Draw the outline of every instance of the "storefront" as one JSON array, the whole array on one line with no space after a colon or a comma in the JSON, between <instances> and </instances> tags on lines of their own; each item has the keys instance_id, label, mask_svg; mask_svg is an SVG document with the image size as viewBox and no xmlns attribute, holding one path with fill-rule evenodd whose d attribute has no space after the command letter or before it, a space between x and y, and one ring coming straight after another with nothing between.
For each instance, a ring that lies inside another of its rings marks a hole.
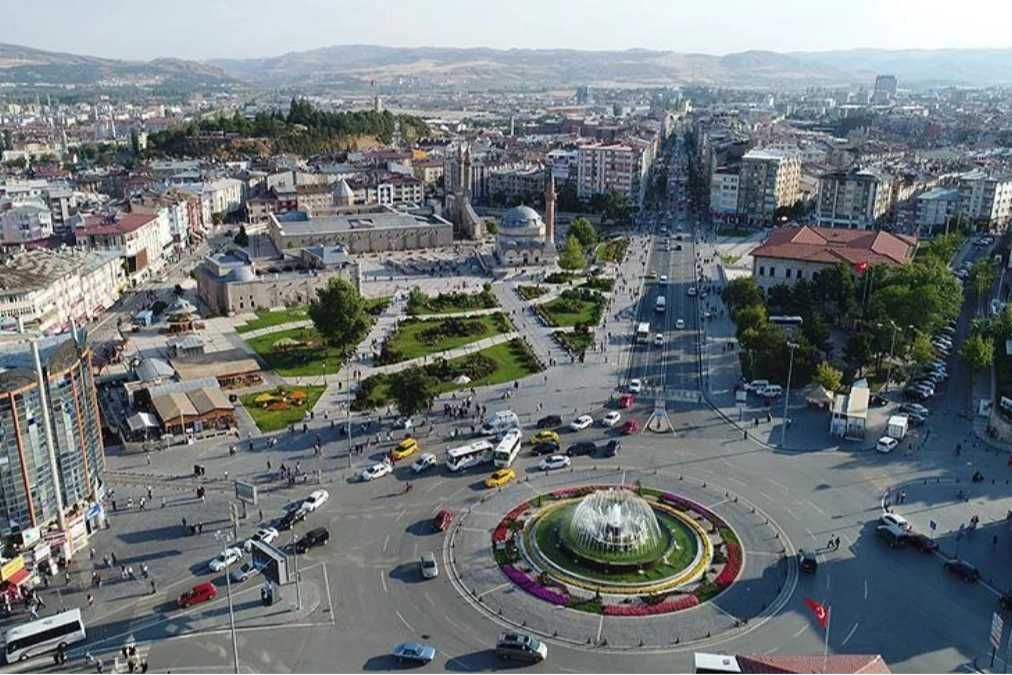
<instances>
[{"instance_id":1,"label":"storefront","mask_svg":"<svg viewBox=\"0 0 1012 675\"><path fill-rule=\"evenodd\" d=\"M20 588L29 584L32 577L32 572L26 565L23 557L18 555L0 566L0 591L11 595L20 594Z\"/></svg>"}]
</instances>

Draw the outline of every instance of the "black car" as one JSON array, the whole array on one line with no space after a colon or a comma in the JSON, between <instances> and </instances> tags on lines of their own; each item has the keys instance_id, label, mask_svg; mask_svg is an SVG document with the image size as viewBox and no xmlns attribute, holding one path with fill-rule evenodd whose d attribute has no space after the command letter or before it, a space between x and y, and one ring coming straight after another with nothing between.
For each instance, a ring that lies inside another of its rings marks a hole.
<instances>
[{"instance_id":1,"label":"black car","mask_svg":"<svg viewBox=\"0 0 1012 675\"><path fill-rule=\"evenodd\" d=\"M284 531L289 530L297 523L304 521L307 514L306 510L300 508L288 512L278 520L276 526L279 531Z\"/></svg>"},{"instance_id":2,"label":"black car","mask_svg":"<svg viewBox=\"0 0 1012 675\"><path fill-rule=\"evenodd\" d=\"M818 561L816 551L801 549L798 552L798 560L800 571L808 573L815 573L818 568Z\"/></svg>"},{"instance_id":3,"label":"black car","mask_svg":"<svg viewBox=\"0 0 1012 675\"><path fill-rule=\"evenodd\" d=\"M903 413L903 414L909 421L911 425L916 426L920 426L926 421L926 417L922 415L913 412Z\"/></svg>"},{"instance_id":4,"label":"black car","mask_svg":"<svg viewBox=\"0 0 1012 675\"><path fill-rule=\"evenodd\" d=\"M534 445L532 449L532 454L536 456L545 455L558 454L560 450L560 446L557 442L551 441L548 441Z\"/></svg>"},{"instance_id":5,"label":"black car","mask_svg":"<svg viewBox=\"0 0 1012 675\"><path fill-rule=\"evenodd\" d=\"M887 525L879 525L876 529L876 536L892 548L894 548L905 545L906 541L906 535Z\"/></svg>"},{"instance_id":6,"label":"black car","mask_svg":"<svg viewBox=\"0 0 1012 675\"><path fill-rule=\"evenodd\" d=\"M569 456L591 455L596 452L597 448L596 444L591 441L582 441L573 444L568 447L566 454Z\"/></svg>"},{"instance_id":7,"label":"black car","mask_svg":"<svg viewBox=\"0 0 1012 675\"><path fill-rule=\"evenodd\" d=\"M324 527L319 527L311 530L301 537L295 544L295 552L298 554L304 553L311 548L329 543L329 531Z\"/></svg>"},{"instance_id":8,"label":"black car","mask_svg":"<svg viewBox=\"0 0 1012 675\"><path fill-rule=\"evenodd\" d=\"M951 559L944 563L945 570L950 573L961 578L966 582L971 583L980 579L980 572L976 567L967 561L956 559Z\"/></svg>"},{"instance_id":9,"label":"black car","mask_svg":"<svg viewBox=\"0 0 1012 675\"><path fill-rule=\"evenodd\" d=\"M606 445L604 451L604 457L614 457L620 452L621 448L621 442L617 440L610 440Z\"/></svg>"},{"instance_id":10,"label":"black car","mask_svg":"<svg viewBox=\"0 0 1012 675\"><path fill-rule=\"evenodd\" d=\"M908 542L911 546L924 553L931 553L938 549L938 543L928 536L922 533L908 533L906 536Z\"/></svg>"},{"instance_id":11,"label":"black car","mask_svg":"<svg viewBox=\"0 0 1012 675\"><path fill-rule=\"evenodd\" d=\"M873 394L870 399L871 404L877 407L881 407L885 406L889 404L889 400L882 396L878 394Z\"/></svg>"},{"instance_id":12,"label":"black car","mask_svg":"<svg viewBox=\"0 0 1012 675\"><path fill-rule=\"evenodd\" d=\"M539 419L536 424L536 429L548 429L558 427L562 425L562 419L560 415L548 415Z\"/></svg>"}]
</instances>

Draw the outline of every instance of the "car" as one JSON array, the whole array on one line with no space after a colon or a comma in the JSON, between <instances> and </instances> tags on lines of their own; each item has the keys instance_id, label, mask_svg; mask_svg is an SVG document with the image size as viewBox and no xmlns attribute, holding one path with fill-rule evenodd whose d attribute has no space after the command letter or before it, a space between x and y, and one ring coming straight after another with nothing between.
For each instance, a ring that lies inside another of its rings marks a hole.
<instances>
[{"instance_id":1,"label":"car","mask_svg":"<svg viewBox=\"0 0 1012 675\"><path fill-rule=\"evenodd\" d=\"M931 397L923 390L908 387L903 390L903 397L909 400L922 401L926 400Z\"/></svg>"},{"instance_id":2,"label":"car","mask_svg":"<svg viewBox=\"0 0 1012 675\"><path fill-rule=\"evenodd\" d=\"M562 419L560 415L548 415L541 418L537 421L536 426L539 429L546 429L562 426Z\"/></svg>"},{"instance_id":3,"label":"car","mask_svg":"<svg viewBox=\"0 0 1012 675\"><path fill-rule=\"evenodd\" d=\"M413 473L420 473L437 464L438 460L435 454L431 453L424 453L415 460L415 461L411 466Z\"/></svg>"},{"instance_id":4,"label":"car","mask_svg":"<svg viewBox=\"0 0 1012 675\"><path fill-rule=\"evenodd\" d=\"M903 546L906 542L906 533L897 527L890 525L878 525L876 528L876 536L892 548Z\"/></svg>"},{"instance_id":5,"label":"car","mask_svg":"<svg viewBox=\"0 0 1012 675\"><path fill-rule=\"evenodd\" d=\"M888 453L895 449L898 445L897 439L887 436L885 436L878 439L876 446L876 450L881 453Z\"/></svg>"},{"instance_id":6,"label":"car","mask_svg":"<svg viewBox=\"0 0 1012 675\"><path fill-rule=\"evenodd\" d=\"M675 247L675 251L683 251L683 247L682 244L676 244Z\"/></svg>"},{"instance_id":7,"label":"car","mask_svg":"<svg viewBox=\"0 0 1012 675\"><path fill-rule=\"evenodd\" d=\"M315 547L326 545L329 541L330 536L329 531L326 527L317 527L304 534L295 544L294 549L296 554L302 554Z\"/></svg>"},{"instance_id":8,"label":"car","mask_svg":"<svg viewBox=\"0 0 1012 675\"><path fill-rule=\"evenodd\" d=\"M756 394L764 398L778 398L784 393L781 385L771 384L757 390L756 389Z\"/></svg>"},{"instance_id":9,"label":"car","mask_svg":"<svg viewBox=\"0 0 1012 675\"><path fill-rule=\"evenodd\" d=\"M633 394L640 393L644 387L642 380L638 378L633 378L630 382L628 386L628 391Z\"/></svg>"},{"instance_id":10,"label":"car","mask_svg":"<svg viewBox=\"0 0 1012 675\"><path fill-rule=\"evenodd\" d=\"M329 491L321 489L312 492L310 496L303 502L301 508L305 509L310 512L313 512L329 500Z\"/></svg>"},{"instance_id":11,"label":"car","mask_svg":"<svg viewBox=\"0 0 1012 675\"><path fill-rule=\"evenodd\" d=\"M181 594L176 601L179 608L186 608L198 604L212 600L217 596L217 588L212 583L206 582L197 585Z\"/></svg>"},{"instance_id":12,"label":"car","mask_svg":"<svg viewBox=\"0 0 1012 675\"><path fill-rule=\"evenodd\" d=\"M239 548L235 547L230 547L211 560L208 564L209 569L213 572L219 572L242 559L244 555L243 551Z\"/></svg>"},{"instance_id":13,"label":"car","mask_svg":"<svg viewBox=\"0 0 1012 675\"><path fill-rule=\"evenodd\" d=\"M799 568L802 572L811 573L815 573L818 568L818 561L817 554L815 551L803 549L799 549L797 556L798 560Z\"/></svg>"},{"instance_id":14,"label":"car","mask_svg":"<svg viewBox=\"0 0 1012 675\"><path fill-rule=\"evenodd\" d=\"M367 482L391 474L393 470L392 464L382 462L373 465L363 470L360 474L360 480Z\"/></svg>"},{"instance_id":15,"label":"car","mask_svg":"<svg viewBox=\"0 0 1012 675\"><path fill-rule=\"evenodd\" d=\"M922 381L913 385L911 388L915 391L922 393L929 398L935 395L936 391L933 385L926 381Z\"/></svg>"},{"instance_id":16,"label":"car","mask_svg":"<svg viewBox=\"0 0 1012 675\"><path fill-rule=\"evenodd\" d=\"M426 664L432 661L435 657L437 652L434 647L418 643L407 642L395 645L392 651L392 656L402 663L417 663Z\"/></svg>"},{"instance_id":17,"label":"car","mask_svg":"<svg viewBox=\"0 0 1012 675\"><path fill-rule=\"evenodd\" d=\"M907 413L900 413L900 415L906 417L912 426L919 426L925 423L927 419L925 416L917 414L918 413L909 412Z\"/></svg>"},{"instance_id":18,"label":"car","mask_svg":"<svg viewBox=\"0 0 1012 675\"><path fill-rule=\"evenodd\" d=\"M589 415L584 414L578 417L569 424L569 429L572 431L580 431L588 428L593 425L593 418Z\"/></svg>"},{"instance_id":19,"label":"car","mask_svg":"<svg viewBox=\"0 0 1012 675\"><path fill-rule=\"evenodd\" d=\"M666 275L661 275L660 280L660 281L662 284L666 284L668 281L668 276Z\"/></svg>"},{"instance_id":20,"label":"car","mask_svg":"<svg viewBox=\"0 0 1012 675\"><path fill-rule=\"evenodd\" d=\"M252 551L254 541L261 541L267 544L271 543L278 538L279 534L277 529L270 527L260 529L249 538L243 542L243 547L246 552Z\"/></svg>"},{"instance_id":21,"label":"car","mask_svg":"<svg viewBox=\"0 0 1012 675\"><path fill-rule=\"evenodd\" d=\"M494 472L484 480L485 487L490 488L499 487L506 484L516 476L515 471L509 468L504 468Z\"/></svg>"},{"instance_id":22,"label":"car","mask_svg":"<svg viewBox=\"0 0 1012 675\"><path fill-rule=\"evenodd\" d=\"M236 582L244 582L252 576L259 574L260 572L259 568L250 561L235 569L231 575L232 580Z\"/></svg>"},{"instance_id":23,"label":"car","mask_svg":"<svg viewBox=\"0 0 1012 675\"><path fill-rule=\"evenodd\" d=\"M289 530L297 523L304 521L308 513L305 509L298 508L297 509L288 511L277 521L276 526L279 531L284 531Z\"/></svg>"},{"instance_id":24,"label":"car","mask_svg":"<svg viewBox=\"0 0 1012 675\"><path fill-rule=\"evenodd\" d=\"M881 524L894 526L905 532L909 531L913 528L908 521L903 516L893 513L886 512L882 514L879 520Z\"/></svg>"},{"instance_id":25,"label":"car","mask_svg":"<svg viewBox=\"0 0 1012 675\"><path fill-rule=\"evenodd\" d=\"M620 428L620 432L625 435L633 434L639 431L640 427L638 421L634 419L630 419L625 421Z\"/></svg>"},{"instance_id":26,"label":"car","mask_svg":"<svg viewBox=\"0 0 1012 675\"><path fill-rule=\"evenodd\" d=\"M418 450L419 446L417 439L413 437L409 437L400 441L390 452L390 457L395 461L406 458Z\"/></svg>"},{"instance_id":27,"label":"car","mask_svg":"<svg viewBox=\"0 0 1012 675\"><path fill-rule=\"evenodd\" d=\"M620 397L618 401L618 407L623 409L631 407L634 403L635 399L633 395L628 393L623 393Z\"/></svg>"},{"instance_id":28,"label":"car","mask_svg":"<svg viewBox=\"0 0 1012 675\"><path fill-rule=\"evenodd\" d=\"M687 292L689 296L695 296L697 292L695 287L694 286L690 286Z\"/></svg>"},{"instance_id":29,"label":"car","mask_svg":"<svg viewBox=\"0 0 1012 675\"><path fill-rule=\"evenodd\" d=\"M571 466L571 460L569 456L563 455L552 455L541 460L538 465L539 469L546 471L565 468Z\"/></svg>"},{"instance_id":30,"label":"car","mask_svg":"<svg viewBox=\"0 0 1012 675\"><path fill-rule=\"evenodd\" d=\"M619 422L621 418L621 414L616 411L611 411L604 416L601 421L603 426L608 427L613 427Z\"/></svg>"},{"instance_id":31,"label":"car","mask_svg":"<svg viewBox=\"0 0 1012 675\"><path fill-rule=\"evenodd\" d=\"M608 442L605 447L604 454L605 457L613 457L617 455L621 450L621 442L613 439Z\"/></svg>"},{"instance_id":32,"label":"car","mask_svg":"<svg viewBox=\"0 0 1012 675\"><path fill-rule=\"evenodd\" d=\"M654 345L657 346L662 346L664 343L664 338L662 334L659 333L655 335L654 340Z\"/></svg>"},{"instance_id":33,"label":"car","mask_svg":"<svg viewBox=\"0 0 1012 675\"><path fill-rule=\"evenodd\" d=\"M535 445L532 449L532 455L536 456L550 454L555 454L559 452L560 447L560 443L551 441Z\"/></svg>"},{"instance_id":34,"label":"car","mask_svg":"<svg viewBox=\"0 0 1012 675\"><path fill-rule=\"evenodd\" d=\"M568 447L566 453L568 456L591 455L595 453L597 448L596 444L591 441L582 441L573 444Z\"/></svg>"},{"instance_id":35,"label":"car","mask_svg":"<svg viewBox=\"0 0 1012 675\"><path fill-rule=\"evenodd\" d=\"M548 650L547 645L535 637L519 633L501 633L498 637L494 653L500 658L540 663L547 658Z\"/></svg>"},{"instance_id":36,"label":"car","mask_svg":"<svg viewBox=\"0 0 1012 675\"><path fill-rule=\"evenodd\" d=\"M558 432L547 430L537 431L531 438L529 442L533 445L549 442L558 442L560 438Z\"/></svg>"},{"instance_id":37,"label":"car","mask_svg":"<svg viewBox=\"0 0 1012 675\"><path fill-rule=\"evenodd\" d=\"M679 330L681 330L685 328L685 324L684 320L680 319L677 319L675 323L675 328Z\"/></svg>"},{"instance_id":38,"label":"car","mask_svg":"<svg viewBox=\"0 0 1012 675\"><path fill-rule=\"evenodd\" d=\"M434 552L427 552L421 556L420 563L420 567L423 579L431 579L437 577L439 573L439 569Z\"/></svg>"},{"instance_id":39,"label":"car","mask_svg":"<svg viewBox=\"0 0 1012 675\"><path fill-rule=\"evenodd\" d=\"M433 532L443 532L452 524L453 518L453 512L444 508L438 512L432 521L431 528Z\"/></svg>"},{"instance_id":40,"label":"car","mask_svg":"<svg viewBox=\"0 0 1012 675\"><path fill-rule=\"evenodd\" d=\"M870 397L870 401L873 406L879 407L883 407L889 405L889 400L883 396L879 394L874 394Z\"/></svg>"},{"instance_id":41,"label":"car","mask_svg":"<svg viewBox=\"0 0 1012 675\"><path fill-rule=\"evenodd\" d=\"M748 391L757 391L761 389L765 388L771 384L768 380L752 380L754 381L744 384L742 388Z\"/></svg>"},{"instance_id":42,"label":"car","mask_svg":"<svg viewBox=\"0 0 1012 675\"><path fill-rule=\"evenodd\" d=\"M658 279L658 273L654 270L653 270L648 274L649 279L654 280Z\"/></svg>"},{"instance_id":43,"label":"car","mask_svg":"<svg viewBox=\"0 0 1012 675\"><path fill-rule=\"evenodd\" d=\"M927 535L922 533L909 532L907 535L907 541L911 546L924 553L930 553L936 551L939 547L937 542Z\"/></svg>"},{"instance_id":44,"label":"car","mask_svg":"<svg viewBox=\"0 0 1012 675\"><path fill-rule=\"evenodd\" d=\"M980 572L976 567L967 561L956 559L951 559L944 562L944 567L947 572L961 578L968 583L975 582L980 579Z\"/></svg>"}]
</instances>

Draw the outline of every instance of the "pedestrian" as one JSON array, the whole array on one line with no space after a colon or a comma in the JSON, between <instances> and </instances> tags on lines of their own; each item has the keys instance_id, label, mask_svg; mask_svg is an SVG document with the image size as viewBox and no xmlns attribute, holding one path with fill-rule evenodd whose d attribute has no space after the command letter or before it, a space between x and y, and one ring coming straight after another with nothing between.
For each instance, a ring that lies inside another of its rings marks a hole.
<instances>
[{"instance_id":1,"label":"pedestrian","mask_svg":"<svg viewBox=\"0 0 1012 675\"><path fill-rule=\"evenodd\" d=\"M70 585L72 580L72 576L69 570L67 571L66 571L64 576L65 578L65 585Z\"/></svg>"},{"instance_id":2,"label":"pedestrian","mask_svg":"<svg viewBox=\"0 0 1012 675\"><path fill-rule=\"evenodd\" d=\"M832 535L830 537L826 548L832 550L834 545L834 539Z\"/></svg>"},{"instance_id":3,"label":"pedestrian","mask_svg":"<svg viewBox=\"0 0 1012 675\"><path fill-rule=\"evenodd\" d=\"M992 547L996 547L998 542L998 536L996 533L993 537L992 542Z\"/></svg>"},{"instance_id":4,"label":"pedestrian","mask_svg":"<svg viewBox=\"0 0 1012 675\"><path fill-rule=\"evenodd\" d=\"M92 547L89 552L89 559L93 561L95 561L94 560L96 556L96 552L94 548Z\"/></svg>"},{"instance_id":5,"label":"pedestrian","mask_svg":"<svg viewBox=\"0 0 1012 675\"><path fill-rule=\"evenodd\" d=\"M151 485L147 485L146 487L147 495L147 499L150 500L153 498L153 489Z\"/></svg>"},{"instance_id":6,"label":"pedestrian","mask_svg":"<svg viewBox=\"0 0 1012 675\"><path fill-rule=\"evenodd\" d=\"M85 660L88 665L93 665L95 662L95 657L91 654L90 650L86 650L84 657Z\"/></svg>"},{"instance_id":7,"label":"pedestrian","mask_svg":"<svg viewBox=\"0 0 1012 675\"><path fill-rule=\"evenodd\" d=\"M259 521L262 522L264 521L264 518L262 509L259 509L258 511Z\"/></svg>"},{"instance_id":8,"label":"pedestrian","mask_svg":"<svg viewBox=\"0 0 1012 675\"><path fill-rule=\"evenodd\" d=\"M87 600L89 607L89 608L94 607L95 601L95 599L93 595L89 593L87 596Z\"/></svg>"},{"instance_id":9,"label":"pedestrian","mask_svg":"<svg viewBox=\"0 0 1012 675\"><path fill-rule=\"evenodd\" d=\"M150 580L151 594L154 595L157 591L156 582L153 578Z\"/></svg>"},{"instance_id":10,"label":"pedestrian","mask_svg":"<svg viewBox=\"0 0 1012 675\"><path fill-rule=\"evenodd\" d=\"M122 580L126 580L127 578L127 567L124 563L120 568L120 579Z\"/></svg>"},{"instance_id":11,"label":"pedestrian","mask_svg":"<svg viewBox=\"0 0 1012 675\"><path fill-rule=\"evenodd\" d=\"M272 469L272 464L270 460L267 460L266 464L267 468L267 470L269 473Z\"/></svg>"},{"instance_id":12,"label":"pedestrian","mask_svg":"<svg viewBox=\"0 0 1012 675\"><path fill-rule=\"evenodd\" d=\"M163 495L160 499L160 507L164 509L166 506L166 499Z\"/></svg>"},{"instance_id":13,"label":"pedestrian","mask_svg":"<svg viewBox=\"0 0 1012 675\"><path fill-rule=\"evenodd\" d=\"M198 521L197 528L198 534L202 534L202 532L203 526L202 521Z\"/></svg>"},{"instance_id":14,"label":"pedestrian","mask_svg":"<svg viewBox=\"0 0 1012 675\"><path fill-rule=\"evenodd\" d=\"M123 657L124 660L127 660L129 655L128 650L128 648L125 644L121 649L121 653Z\"/></svg>"},{"instance_id":15,"label":"pedestrian","mask_svg":"<svg viewBox=\"0 0 1012 675\"><path fill-rule=\"evenodd\" d=\"M34 603L29 606L29 615L33 620L38 618L37 604Z\"/></svg>"},{"instance_id":16,"label":"pedestrian","mask_svg":"<svg viewBox=\"0 0 1012 675\"><path fill-rule=\"evenodd\" d=\"M112 672L114 673L118 673L120 664L118 655L114 655L113 660Z\"/></svg>"},{"instance_id":17,"label":"pedestrian","mask_svg":"<svg viewBox=\"0 0 1012 675\"><path fill-rule=\"evenodd\" d=\"M111 505L114 512L118 511L117 505L117 501L115 499L111 499Z\"/></svg>"},{"instance_id":18,"label":"pedestrian","mask_svg":"<svg viewBox=\"0 0 1012 675\"><path fill-rule=\"evenodd\" d=\"M185 530L187 527L187 520L184 516L181 520L183 529Z\"/></svg>"},{"instance_id":19,"label":"pedestrian","mask_svg":"<svg viewBox=\"0 0 1012 675\"><path fill-rule=\"evenodd\" d=\"M148 578L149 574L149 569L146 563L142 563L140 567L141 574L144 579Z\"/></svg>"},{"instance_id":20,"label":"pedestrian","mask_svg":"<svg viewBox=\"0 0 1012 675\"><path fill-rule=\"evenodd\" d=\"M100 674L104 673L104 663L101 658L100 658L95 661L96 672Z\"/></svg>"},{"instance_id":21,"label":"pedestrian","mask_svg":"<svg viewBox=\"0 0 1012 675\"><path fill-rule=\"evenodd\" d=\"M840 546L840 538L838 535L835 537L834 544L834 550L838 550Z\"/></svg>"},{"instance_id":22,"label":"pedestrian","mask_svg":"<svg viewBox=\"0 0 1012 675\"><path fill-rule=\"evenodd\" d=\"M143 510L145 509L146 499L142 496L139 500L139 510Z\"/></svg>"},{"instance_id":23,"label":"pedestrian","mask_svg":"<svg viewBox=\"0 0 1012 675\"><path fill-rule=\"evenodd\" d=\"M111 552L110 557L112 565L115 566L118 564L117 556L116 556L115 552Z\"/></svg>"}]
</instances>

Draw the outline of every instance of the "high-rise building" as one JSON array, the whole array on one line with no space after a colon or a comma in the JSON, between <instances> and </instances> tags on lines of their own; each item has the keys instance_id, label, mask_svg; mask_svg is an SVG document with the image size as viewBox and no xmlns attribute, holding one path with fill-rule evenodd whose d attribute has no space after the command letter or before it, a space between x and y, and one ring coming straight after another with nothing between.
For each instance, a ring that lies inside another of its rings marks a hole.
<instances>
[{"instance_id":1,"label":"high-rise building","mask_svg":"<svg viewBox=\"0 0 1012 675\"><path fill-rule=\"evenodd\" d=\"M40 338L17 334L0 340L0 507L5 511L7 524L15 523L22 528L56 526L67 533L66 539L74 551L81 547L75 544L87 535L86 518L100 517L101 508L91 508L101 503L104 467L104 454L91 351L84 336L76 333Z\"/></svg>"},{"instance_id":2,"label":"high-rise building","mask_svg":"<svg viewBox=\"0 0 1012 675\"><path fill-rule=\"evenodd\" d=\"M891 186L874 172L863 170L852 170L827 172L819 178L819 191L815 216L816 224L821 226L872 229L877 221L889 210L891 198Z\"/></svg>"},{"instance_id":3,"label":"high-rise building","mask_svg":"<svg viewBox=\"0 0 1012 675\"><path fill-rule=\"evenodd\" d=\"M994 226L1002 226L1012 221L1012 174L992 175L982 170L976 170L960 175L958 184L959 200L958 214L978 224Z\"/></svg>"},{"instance_id":4,"label":"high-rise building","mask_svg":"<svg viewBox=\"0 0 1012 675\"><path fill-rule=\"evenodd\" d=\"M878 105L885 105L895 100L897 85L897 80L895 76L891 75L880 75L876 77L872 99L872 103Z\"/></svg>"},{"instance_id":5,"label":"high-rise building","mask_svg":"<svg viewBox=\"0 0 1012 675\"><path fill-rule=\"evenodd\" d=\"M619 144L589 145L579 147L577 186L578 195L581 200L589 200L594 194L606 194L614 192L627 195L632 206L637 207L642 206L647 182L646 177L651 161L650 148Z\"/></svg>"},{"instance_id":6,"label":"high-rise building","mask_svg":"<svg viewBox=\"0 0 1012 675\"><path fill-rule=\"evenodd\" d=\"M801 170L801 159L799 155L790 151L774 150L751 150L743 156L739 180L738 214L750 224L772 224L776 209L793 205L799 198Z\"/></svg>"},{"instance_id":7,"label":"high-rise building","mask_svg":"<svg viewBox=\"0 0 1012 675\"><path fill-rule=\"evenodd\" d=\"M576 101L578 105L591 105L593 102L593 88L589 85L579 86L576 92Z\"/></svg>"}]
</instances>

